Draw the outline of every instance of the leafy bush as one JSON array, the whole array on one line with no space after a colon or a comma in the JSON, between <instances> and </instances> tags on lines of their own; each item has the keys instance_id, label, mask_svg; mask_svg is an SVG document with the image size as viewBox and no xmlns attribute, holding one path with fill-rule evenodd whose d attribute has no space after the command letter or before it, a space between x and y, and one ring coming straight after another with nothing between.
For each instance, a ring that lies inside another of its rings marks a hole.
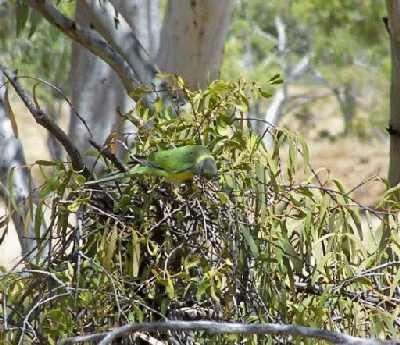
<instances>
[{"instance_id":1,"label":"leafy bush","mask_svg":"<svg viewBox=\"0 0 400 345\"><path fill-rule=\"evenodd\" d=\"M2 313L4 331L2 342L12 344L23 336L26 344L54 344L61 337L105 330L126 323L170 319L209 319L295 323L359 335L395 336L399 312L398 301L398 220L395 212L399 205L391 196L398 190L389 190L380 210L362 208L337 180L322 181L310 166L307 145L292 133L278 128L268 128L273 138L273 149L264 148L263 140L250 131L245 115L250 98L267 94L256 83L215 81L206 91L190 92L177 77L176 86L189 102L182 110L164 105L160 97L152 111L139 104L125 117L137 127L133 147L129 153L131 162L156 150L190 144L204 144L212 151L219 168L219 182L196 178L190 184L174 185L154 177L145 176L123 177L116 181L94 184L62 162L37 162L43 165L54 165L54 171L41 188L39 213L51 208L47 242L53 255L41 265L27 264L24 271L4 274L0 282L4 297ZM237 344L239 337L206 337L200 334L195 338L198 343ZM361 212L381 217L381 227L370 232L362 224ZM272 339L253 336L247 343L271 343ZM299 182L299 169L305 178ZM273 343L285 341L277 336ZM35 221L40 222L45 216L37 216ZM180 336L169 334L178 341ZM108 161L111 173L115 170Z\"/></svg>"}]
</instances>

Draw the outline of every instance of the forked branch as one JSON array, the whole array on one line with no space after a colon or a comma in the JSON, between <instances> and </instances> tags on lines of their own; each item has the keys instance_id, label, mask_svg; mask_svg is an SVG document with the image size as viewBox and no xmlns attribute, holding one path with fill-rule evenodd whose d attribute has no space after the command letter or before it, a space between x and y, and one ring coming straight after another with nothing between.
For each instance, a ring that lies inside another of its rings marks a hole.
<instances>
[{"instance_id":1,"label":"forked branch","mask_svg":"<svg viewBox=\"0 0 400 345\"><path fill-rule=\"evenodd\" d=\"M4 66L0 64L0 69L1 71L13 87L25 105L31 113L37 123L47 129L60 143L65 149L71 160L72 166L75 170L80 171L88 172L83 162L81 155L79 151L64 131L41 109L32 100L19 83L16 76L7 70Z\"/></svg>"}]
</instances>

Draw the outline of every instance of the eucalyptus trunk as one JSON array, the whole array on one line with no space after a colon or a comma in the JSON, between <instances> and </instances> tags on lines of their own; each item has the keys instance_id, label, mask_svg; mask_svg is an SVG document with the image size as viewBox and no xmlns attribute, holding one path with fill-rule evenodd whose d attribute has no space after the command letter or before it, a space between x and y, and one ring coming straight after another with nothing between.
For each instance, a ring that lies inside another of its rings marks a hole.
<instances>
[{"instance_id":1,"label":"eucalyptus trunk","mask_svg":"<svg viewBox=\"0 0 400 345\"><path fill-rule=\"evenodd\" d=\"M400 181L400 1L396 0L387 0L386 2L388 14L388 25L390 38L391 54L392 65L390 97L390 118L389 123L390 145L390 155L389 176L388 176L390 185L393 186L397 185Z\"/></svg>"},{"instance_id":2,"label":"eucalyptus trunk","mask_svg":"<svg viewBox=\"0 0 400 345\"><path fill-rule=\"evenodd\" d=\"M119 78L109 65L80 45L73 43L71 73L72 95L72 101L74 108L85 120L90 132L86 128L80 119L71 112L70 133L76 144L83 154L92 148L88 139L92 137L98 144L103 144L113 132L120 134L123 130L122 118L118 116L117 111L126 112L134 104L127 94ZM111 13L117 20L120 15L130 24L130 28L149 54L154 54L158 47L159 27L159 5L158 0L147 0L123 1L111 1L118 13ZM88 28L96 22L91 13L88 6L88 1L78 0L76 6L76 20L79 25ZM101 167L94 157L85 156L85 162L89 168L94 168L97 163L96 170L100 171ZM120 34L128 36L129 32L124 32ZM116 30L124 30L125 28L121 26ZM104 6L103 11L110 10ZM102 29L96 27L99 31Z\"/></svg>"},{"instance_id":3,"label":"eucalyptus trunk","mask_svg":"<svg viewBox=\"0 0 400 345\"><path fill-rule=\"evenodd\" d=\"M233 6L233 0L194 0L190 1L174 0L169 0L162 28L160 40L160 46L157 58L157 64L162 71L171 73L175 73L183 77L189 87L193 89L203 88L207 86L209 82L218 78L223 56L225 37L229 28Z\"/></svg>"}]
</instances>

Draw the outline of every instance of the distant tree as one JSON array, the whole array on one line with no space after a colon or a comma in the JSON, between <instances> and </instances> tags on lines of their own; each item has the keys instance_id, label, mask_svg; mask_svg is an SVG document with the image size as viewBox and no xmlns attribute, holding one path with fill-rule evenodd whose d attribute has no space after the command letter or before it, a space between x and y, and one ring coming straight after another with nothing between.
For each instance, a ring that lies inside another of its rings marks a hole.
<instances>
[{"instance_id":1,"label":"distant tree","mask_svg":"<svg viewBox=\"0 0 400 345\"><path fill-rule=\"evenodd\" d=\"M232 29L228 38L226 47L228 52L223 68L224 78L236 78L240 75L261 82L274 73L280 73L284 82L275 92L271 101L266 104L255 104L252 110L254 116L278 126L285 115L300 110L305 105L318 100L320 96L332 95L337 102L337 108L343 119L344 134L350 134L355 127L353 123L356 118L357 112L366 102L365 97L361 97L368 88L373 95L372 106L368 105L368 119L383 128L386 118L382 113L384 88L371 81L377 76L384 78L387 61L387 46L381 43L385 40L385 33L382 29L381 18L385 10L384 2L372 0L362 1L349 1L343 0L327 1L319 0L303 1L255 0L253 1L239 1L235 15ZM262 121L258 121L258 125L253 124L262 134L265 129ZM324 92L310 92L310 87L326 88Z\"/></svg>"},{"instance_id":2,"label":"distant tree","mask_svg":"<svg viewBox=\"0 0 400 345\"><path fill-rule=\"evenodd\" d=\"M390 115L389 128L388 128L390 136L390 155L389 178L389 182L391 186L396 186L400 181L400 96L399 98L400 92L400 1L388 0L386 2L388 14L388 29L390 38L392 66L391 79L390 104Z\"/></svg>"}]
</instances>

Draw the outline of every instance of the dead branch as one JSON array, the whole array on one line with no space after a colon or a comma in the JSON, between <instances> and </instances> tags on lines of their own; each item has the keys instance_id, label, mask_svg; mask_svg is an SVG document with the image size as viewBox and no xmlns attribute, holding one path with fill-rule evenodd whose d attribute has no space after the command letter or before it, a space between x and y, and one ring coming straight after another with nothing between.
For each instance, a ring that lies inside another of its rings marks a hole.
<instances>
[{"instance_id":1,"label":"dead branch","mask_svg":"<svg viewBox=\"0 0 400 345\"><path fill-rule=\"evenodd\" d=\"M123 56L130 66L141 83L146 84L153 82L154 78L159 71L156 65L152 63L149 54L142 45L123 16L119 14L110 1L87 0L85 3L93 19L93 24L97 30L113 48Z\"/></svg>"},{"instance_id":2,"label":"dead branch","mask_svg":"<svg viewBox=\"0 0 400 345\"><path fill-rule=\"evenodd\" d=\"M400 342L396 340L391 340L385 341L377 339L370 339L362 338L315 328L301 326L272 323L257 324L235 323L207 321L168 321L162 322L134 323L115 328L108 332L91 334L83 336L71 337L65 338L60 341L59 345L75 344L87 341L100 341L98 345L104 345L111 344L112 341L123 336L136 332L146 332L187 331L205 331L210 334L216 335L227 334L244 334L275 335L290 336L319 339L324 340L332 344L353 345L398 345Z\"/></svg>"},{"instance_id":3,"label":"dead branch","mask_svg":"<svg viewBox=\"0 0 400 345\"><path fill-rule=\"evenodd\" d=\"M128 170L123 163L119 160L117 156L110 151L106 146L102 146L98 144L93 140L89 139L90 144L104 157L113 163L117 169L121 172L125 172Z\"/></svg>"},{"instance_id":4,"label":"dead branch","mask_svg":"<svg viewBox=\"0 0 400 345\"><path fill-rule=\"evenodd\" d=\"M84 164L81 156L79 151L67 135L39 106L34 104L34 103L19 83L16 76L11 74L3 65L0 65L0 69L4 75L8 80L14 88L19 96L34 118L38 124L45 128L56 138L65 149L69 156L71 160L72 166L75 170L82 171L88 173L88 171Z\"/></svg>"},{"instance_id":5,"label":"dead branch","mask_svg":"<svg viewBox=\"0 0 400 345\"><path fill-rule=\"evenodd\" d=\"M105 61L117 74L120 78L127 92L131 94L134 89L141 85L141 83L135 73L123 57L108 44L96 31L84 29L74 21L65 16L54 6L47 0L28 0L27 2L29 6L36 10L45 18L74 41L82 45L91 52Z\"/></svg>"}]
</instances>

